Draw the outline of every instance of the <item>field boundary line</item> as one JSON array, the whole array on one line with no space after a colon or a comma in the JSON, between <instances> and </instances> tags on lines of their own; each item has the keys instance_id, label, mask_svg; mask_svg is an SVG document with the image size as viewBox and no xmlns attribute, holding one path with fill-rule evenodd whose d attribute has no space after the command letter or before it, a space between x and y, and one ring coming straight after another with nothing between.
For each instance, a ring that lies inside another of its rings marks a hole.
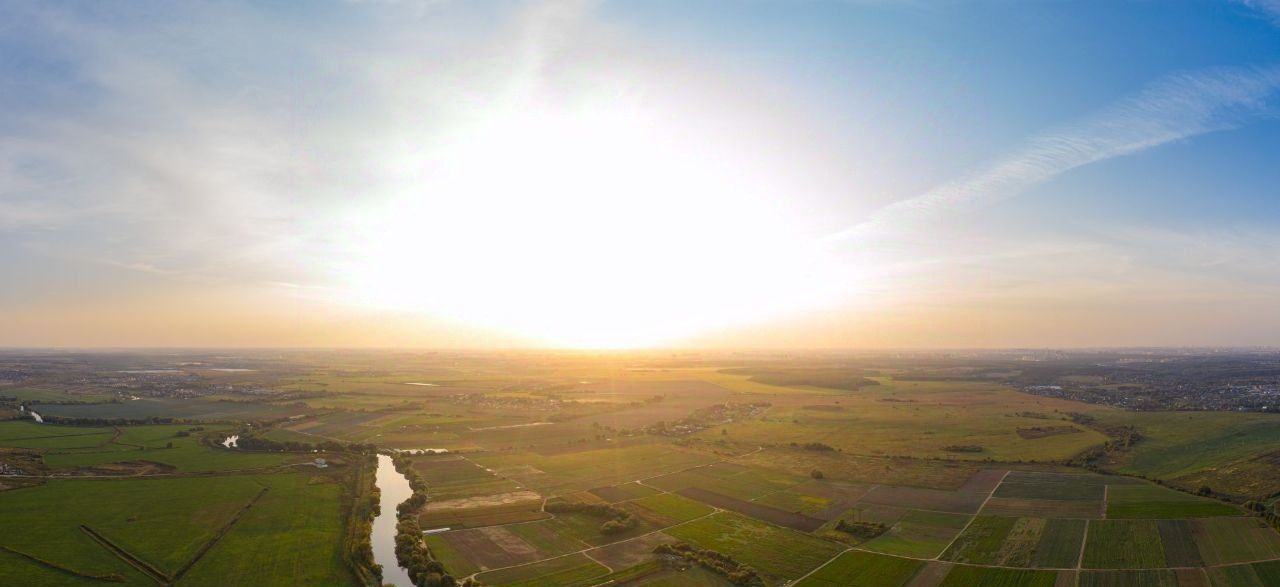
<instances>
[{"instance_id":1,"label":"field boundary line","mask_svg":"<svg viewBox=\"0 0 1280 587\"><path fill-rule=\"evenodd\" d=\"M41 558L31 554L8 547L0 544L0 550L16 555L29 560L39 565L64 573L83 578L107 582L120 582L119 575L94 575L64 566Z\"/></svg>"},{"instance_id":2,"label":"field boundary line","mask_svg":"<svg viewBox=\"0 0 1280 587\"><path fill-rule=\"evenodd\" d=\"M596 560L585 553L586 552L635 540L659 533L715 515L722 512L718 510L677 524L675 524L622 540L555 556L534 561L479 571L471 574L466 578L474 578L478 575L486 573L531 565L579 554L583 554L592 560Z\"/></svg>"},{"instance_id":3,"label":"field boundary line","mask_svg":"<svg viewBox=\"0 0 1280 587\"><path fill-rule=\"evenodd\" d=\"M95 541L122 560L146 575L160 585L169 586L171 583L167 576L149 563L134 555L116 544L86 525L78 526Z\"/></svg>"},{"instance_id":4,"label":"field boundary line","mask_svg":"<svg viewBox=\"0 0 1280 587\"><path fill-rule=\"evenodd\" d=\"M212 538L200 547L190 560L189 560L172 575L171 582L176 583L218 543L243 517L249 510L253 506L269 491L269 487L264 487L225 524L218 530Z\"/></svg>"},{"instance_id":5,"label":"field boundary line","mask_svg":"<svg viewBox=\"0 0 1280 587\"><path fill-rule=\"evenodd\" d=\"M1082 564L1088 539L1089 529L1091 524L1091 520L1086 520L1086 523L1081 542L1080 549L1075 569L1083 569Z\"/></svg>"},{"instance_id":6,"label":"field boundary line","mask_svg":"<svg viewBox=\"0 0 1280 587\"><path fill-rule=\"evenodd\" d=\"M972 524L981 513L994 494L1003 483L1011 471L1006 470L997 484L992 489L974 514L972 514L970 519L965 525L937 556L927 560L933 560L938 561L947 552Z\"/></svg>"},{"instance_id":7,"label":"field boundary line","mask_svg":"<svg viewBox=\"0 0 1280 587\"><path fill-rule=\"evenodd\" d=\"M1107 512L1109 500L1109 485L1104 484L1104 493L1102 503L1101 519L1107 519Z\"/></svg>"},{"instance_id":8,"label":"field boundary line","mask_svg":"<svg viewBox=\"0 0 1280 587\"><path fill-rule=\"evenodd\" d=\"M844 550L837 553L822 564L800 577L789 583L789 585L795 585L827 566L841 556L856 549L853 547L849 547Z\"/></svg>"}]
</instances>

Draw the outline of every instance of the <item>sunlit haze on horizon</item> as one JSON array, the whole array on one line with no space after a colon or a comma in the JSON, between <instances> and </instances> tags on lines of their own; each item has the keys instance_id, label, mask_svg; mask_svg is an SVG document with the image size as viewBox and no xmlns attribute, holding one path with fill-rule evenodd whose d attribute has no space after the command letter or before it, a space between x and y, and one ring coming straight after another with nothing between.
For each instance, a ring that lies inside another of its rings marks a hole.
<instances>
[{"instance_id":1,"label":"sunlit haze on horizon","mask_svg":"<svg viewBox=\"0 0 1280 587\"><path fill-rule=\"evenodd\" d=\"M1264 1L1133 2L875 1L554 2L88 3L0 2L0 191L1 346L524 347L577 348L903 348L907 347L1280 345L1280 7Z\"/></svg>"}]
</instances>

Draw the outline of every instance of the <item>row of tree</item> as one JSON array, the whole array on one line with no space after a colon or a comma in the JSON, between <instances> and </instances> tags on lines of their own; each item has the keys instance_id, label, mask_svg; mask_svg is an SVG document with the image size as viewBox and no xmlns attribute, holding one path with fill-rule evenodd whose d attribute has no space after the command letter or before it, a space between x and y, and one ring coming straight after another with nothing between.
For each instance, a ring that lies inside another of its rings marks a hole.
<instances>
[{"instance_id":1,"label":"row of tree","mask_svg":"<svg viewBox=\"0 0 1280 587\"><path fill-rule=\"evenodd\" d=\"M635 528L638 524L638 520L629 512L613 505L576 502L557 501L548 503L545 508L547 512L558 513L564 513L575 512L606 519L598 529L602 534L609 535L619 534Z\"/></svg>"},{"instance_id":2,"label":"row of tree","mask_svg":"<svg viewBox=\"0 0 1280 587\"><path fill-rule=\"evenodd\" d=\"M741 563L722 553L715 551L697 548L685 543L660 544L653 550L657 554L678 556L690 562L695 563L723 576L735 585L747 587L764 587L765 582L756 570L749 566Z\"/></svg>"},{"instance_id":3,"label":"row of tree","mask_svg":"<svg viewBox=\"0 0 1280 587\"><path fill-rule=\"evenodd\" d=\"M242 435L236 442L236 447L243 450L271 452L323 452L340 453L375 454L378 447L374 444L351 443L347 444L334 441L325 441L318 443L309 443L294 441L277 441L257 436Z\"/></svg>"},{"instance_id":4,"label":"row of tree","mask_svg":"<svg viewBox=\"0 0 1280 587\"><path fill-rule=\"evenodd\" d=\"M436 560L422 539L423 532L418 521L418 515L427 502L427 484L419 472L413 468L411 459L404 455L396 454L393 458L393 463L397 471L406 477L413 492L409 498L397 506L397 531L395 542L397 561L401 567L405 568L411 581L419 587L455 587L460 585L457 579L448 573L441 563ZM466 579L461 584L466 587L473 587L479 585L473 579Z\"/></svg>"}]
</instances>

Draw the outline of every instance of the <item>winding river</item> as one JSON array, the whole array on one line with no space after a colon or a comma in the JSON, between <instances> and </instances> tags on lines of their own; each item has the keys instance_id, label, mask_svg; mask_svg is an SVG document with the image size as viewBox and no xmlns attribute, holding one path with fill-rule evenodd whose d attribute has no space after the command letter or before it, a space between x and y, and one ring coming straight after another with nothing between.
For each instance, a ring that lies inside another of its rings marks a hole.
<instances>
[{"instance_id":1,"label":"winding river","mask_svg":"<svg viewBox=\"0 0 1280 587\"><path fill-rule=\"evenodd\" d=\"M379 454L375 483L380 491L380 512L373 522L371 540L375 563L382 565L382 580L384 585L389 584L398 587L414 587L406 570L398 565L395 552L395 543L397 519L397 506L412 495L412 490L406 478L396 471L390 456Z\"/></svg>"}]
</instances>

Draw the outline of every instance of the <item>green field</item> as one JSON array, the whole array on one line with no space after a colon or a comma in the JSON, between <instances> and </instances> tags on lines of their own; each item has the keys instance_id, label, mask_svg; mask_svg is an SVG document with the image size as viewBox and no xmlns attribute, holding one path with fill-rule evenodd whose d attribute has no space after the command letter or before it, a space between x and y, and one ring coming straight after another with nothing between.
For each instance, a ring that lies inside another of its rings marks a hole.
<instances>
[{"instance_id":1,"label":"green field","mask_svg":"<svg viewBox=\"0 0 1280 587\"><path fill-rule=\"evenodd\" d=\"M234 521L226 535L193 566L183 582L217 583L242 567L237 576L253 576L255 584L291 584L293 576L316 578L316 583L350 580L340 556L341 519L338 501L339 487L331 482L312 484L306 475L290 475L118 480L52 480L42 485L5 492L0 500L0 544L85 574L117 574L138 578L138 573L80 529L84 525L167 575L179 572L214 538L216 532ZM253 504L241 517L235 518L248 504Z\"/></svg>"},{"instance_id":2,"label":"green field","mask_svg":"<svg viewBox=\"0 0 1280 587\"><path fill-rule=\"evenodd\" d=\"M664 493L639 499L633 502L637 505L654 512L676 523L684 522L708 515L715 511L712 507L676 494Z\"/></svg>"},{"instance_id":3,"label":"green field","mask_svg":"<svg viewBox=\"0 0 1280 587\"><path fill-rule=\"evenodd\" d=\"M1157 522L1152 520L1094 520L1089 522L1087 540L1084 551L1083 567L1093 569L1126 568L1160 568L1165 566L1163 549Z\"/></svg>"},{"instance_id":4,"label":"green field","mask_svg":"<svg viewBox=\"0 0 1280 587\"><path fill-rule=\"evenodd\" d=\"M1058 575L1054 571L1020 570L979 567L972 567L960 565L953 568L941 583L941 587L1054 587Z\"/></svg>"},{"instance_id":5,"label":"green field","mask_svg":"<svg viewBox=\"0 0 1280 587\"><path fill-rule=\"evenodd\" d=\"M920 561L857 551L850 551L844 553L796 585L803 587L899 587L911 579L925 564Z\"/></svg>"},{"instance_id":6,"label":"green field","mask_svg":"<svg viewBox=\"0 0 1280 587\"><path fill-rule=\"evenodd\" d=\"M796 579L834 557L841 549L831 543L794 531L781 528L730 513L719 513L712 516L695 520L667 531L672 536L688 542L698 547L723 553L742 563L747 564L776 579Z\"/></svg>"},{"instance_id":7,"label":"green field","mask_svg":"<svg viewBox=\"0 0 1280 587\"><path fill-rule=\"evenodd\" d=\"M967 515L920 511L913 510L909 512L886 533L862 545L865 549L882 553L914 557L928 558L940 555L965 526L971 517Z\"/></svg>"},{"instance_id":8,"label":"green field","mask_svg":"<svg viewBox=\"0 0 1280 587\"><path fill-rule=\"evenodd\" d=\"M593 585L609 574L609 570L581 554L575 554L532 564L509 569L492 571L480 574L477 578L486 585L519 587L547 586L564 587L572 587Z\"/></svg>"},{"instance_id":9,"label":"green field","mask_svg":"<svg viewBox=\"0 0 1280 587\"><path fill-rule=\"evenodd\" d=\"M1108 487L1107 500L1107 517L1114 519L1173 519L1224 516L1237 516L1242 513L1239 509L1220 502L1191 495L1154 485L1116 485Z\"/></svg>"}]
</instances>

